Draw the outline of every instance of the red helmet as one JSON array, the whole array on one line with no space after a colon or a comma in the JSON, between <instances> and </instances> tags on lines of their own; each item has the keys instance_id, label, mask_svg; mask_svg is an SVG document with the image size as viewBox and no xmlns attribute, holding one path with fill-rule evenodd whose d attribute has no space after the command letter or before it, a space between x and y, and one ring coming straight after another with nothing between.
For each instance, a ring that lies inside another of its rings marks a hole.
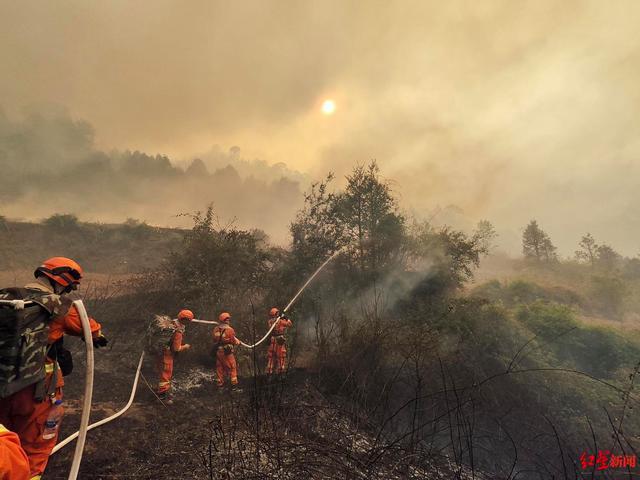
<instances>
[{"instance_id":1,"label":"red helmet","mask_svg":"<svg viewBox=\"0 0 640 480\"><path fill-rule=\"evenodd\" d=\"M51 279L63 287L67 287L71 285L75 286L79 285L83 272L81 266L73 260L65 257L53 257L44 261L34 272L34 276L38 277L41 273Z\"/></svg>"},{"instance_id":2,"label":"red helmet","mask_svg":"<svg viewBox=\"0 0 640 480\"><path fill-rule=\"evenodd\" d=\"M182 309L178 314L178 320L186 319L186 320L190 321L194 319L194 315L193 312L187 309Z\"/></svg>"},{"instance_id":3,"label":"red helmet","mask_svg":"<svg viewBox=\"0 0 640 480\"><path fill-rule=\"evenodd\" d=\"M276 307L272 307L269 313L271 317L277 317L280 313L279 309Z\"/></svg>"},{"instance_id":4,"label":"red helmet","mask_svg":"<svg viewBox=\"0 0 640 480\"><path fill-rule=\"evenodd\" d=\"M225 312L224 312L219 315L219 320L220 322L229 323L231 316L229 313Z\"/></svg>"}]
</instances>

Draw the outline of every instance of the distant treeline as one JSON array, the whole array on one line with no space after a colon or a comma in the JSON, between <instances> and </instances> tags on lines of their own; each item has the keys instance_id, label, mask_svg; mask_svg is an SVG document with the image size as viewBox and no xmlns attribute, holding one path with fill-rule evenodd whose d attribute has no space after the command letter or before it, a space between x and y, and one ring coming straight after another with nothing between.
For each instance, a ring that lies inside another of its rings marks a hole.
<instances>
[{"instance_id":1,"label":"distant treeline","mask_svg":"<svg viewBox=\"0 0 640 480\"><path fill-rule=\"evenodd\" d=\"M283 163L268 165L263 161L242 159L238 146L225 151L215 147L201 157L181 164L165 155L133 151L101 151L94 146L94 130L87 122L74 120L64 111L31 114L19 122L11 120L0 112L0 170L3 180L0 190L0 214L13 218L36 220L61 212L70 212L84 219L98 218L107 222L121 222L130 217L139 218L158 225L175 226L186 225L179 214L192 212L212 202L228 223L236 219L245 227L257 227L265 230L278 240L285 236L286 226L303 200L300 174L289 169Z\"/></svg>"}]
</instances>

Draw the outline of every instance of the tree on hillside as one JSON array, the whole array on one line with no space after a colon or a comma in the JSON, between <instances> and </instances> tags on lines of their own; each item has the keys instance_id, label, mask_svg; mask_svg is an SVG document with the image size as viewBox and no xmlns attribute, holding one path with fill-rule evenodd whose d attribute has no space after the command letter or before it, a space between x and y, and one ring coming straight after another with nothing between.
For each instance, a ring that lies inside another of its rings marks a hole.
<instances>
[{"instance_id":1,"label":"tree on hillside","mask_svg":"<svg viewBox=\"0 0 640 480\"><path fill-rule=\"evenodd\" d=\"M579 250L576 250L575 255L576 259L580 261L584 261L588 263L593 267L595 263L597 256L597 251L599 247L592 235L588 232L581 240L579 243Z\"/></svg>"},{"instance_id":2,"label":"tree on hillside","mask_svg":"<svg viewBox=\"0 0 640 480\"><path fill-rule=\"evenodd\" d=\"M294 257L298 259L300 267L315 265L322 259L345 244L344 227L338 216L335 194L329 191L329 185L334 179L333 174L329 174L324 181L312 184L310 192L305 194L303 208L298 212L295 220L290 227Z\"/></svg>"},{"instance_id":3,"label":"tree on hillside","mask_svg":"<svg viewBox=\"0 0 640 480\"><path fill-rule=\"evenodd\" d=\"M405 231L405 218L398 213L397 205L390 188L389 184L381 179L379 173L379 168L376 162L372 161L368 166L359 166L354 169L351 175L347 176L347 185L345 191L337 197L337 205L338 219L342 224L349 244L353 246L351 252L354 263L362 272L374 273L389 266L402 244Z\"/></svg>"},{"instance_id":4,"label":"tree on hillside","mask_svg":"<svg viewBox=\"0 0 640 480\"><path fill-rule=\"evenodd\" d=\"M551 262L557 260L556 248L551 241L549 237L539 226L536 220L531 220L531 221L524 230L522 239L523 251L525 258L537 261L538 262Z\"/></svg>"},{"instance_id":5,"label":"tree on hillside","mask_svg":"<svg viewBox=\"0 0 640 480\"><path fill-rule=\"evenodd\" d=\"M43 224L51 228L59 230L64 230L75 229L79 227L79 221L77 216L73 214L54 214L47 218L48 219L43 220Z\"/></svg>"},{"instance_id":6,"label":"tree on hillside","mask_svg":"<svg viewBox=\"0 0 640 480\"><path fill-rule=\"evenodd\" d=\"M640 279L640 258L637 257L629 259L627 262L625 262L623 271L626 278L633 279Z\"/></svg>"},{"instance_id":7,"label":"tree on hillside","mask_svg":"<svg viewBox=\"0 0 640 480\"><path fill-rule=\"evenodd\" d=\"M490 221L486 220L482 220L478 222L474 235L478 238L479 245L486 254L496 246L493 243L498 236L493 225Z\"/></svg>"},{"instance_id":8,"label":"tree on hillside","mask_svg":"<svg viewBox=\"0 0 640 480\"><path fill-rule=\"evenodd\" d=\"M420 270L420 263L429 265L430 274L424 280L430 284L430 289L435 292L434 285L437 282L442 289L438 289L439 293L451 291L463 287L464 283L473 278L474 269L479 266L481 256L488 254L487 239L479 231L470 236L446 226L436 230L428 223L414 225L411 233L410 242L411 261L407 266L409 270Z\"/></svg>"},{"instance_id":9,"label":"tree on hillside","mask_svg":"<svg viewBox=\"0 0 640 480\"><path fill-rule=\"evenodd\" d=\"M237 229L232 226L219 228L213 209L210 205L205 213L199 212L192 216L194 223L192 230L186 233L181 247L172 252L155 271L146 277L148 283L143 285L158 304L163 306L178 303L190 303L200 309L209 309L218 302L224 301L226 305L244 302L249 292L258 293L266 283L265 277L271 265L271 252L261 247L259 238L251 232Z\"/></svg>"},{"instance_id":10,"label":"tree on hillside","mask_svg":"<svg viewBox=\"0 0 640 480\"><path fill-rule=\"evenodd\" d=\"M619 263L622 258L623 257L610 246L606 244L598 246L596 252L596 264L601 268L606 271L610 271L614 269Z\"/></svg>"}]
</instances>

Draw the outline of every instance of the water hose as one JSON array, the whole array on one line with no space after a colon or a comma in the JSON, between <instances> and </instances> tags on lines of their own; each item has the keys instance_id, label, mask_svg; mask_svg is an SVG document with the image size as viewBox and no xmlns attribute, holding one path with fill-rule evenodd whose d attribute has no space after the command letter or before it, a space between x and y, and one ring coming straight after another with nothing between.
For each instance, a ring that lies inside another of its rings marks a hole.
<instances>
[{"instance_id":1,"label":"water hose","mask_svg":"<svg viewBox=\"0 0 640 480\"><path fill-rule=\"evenodd\" d=\"M249 345L241 341L240 344L248 348L253 348L257 346L265 340L271 333L275 327L278 321L276 321L262 339L253 345ZM199 323L204 324L218 325L220 322L210 320L192 319L191 322ZM280 317L278 317L279 322Z\"/></svg>"},{"instance_id":2,"label":"water hose","mask_svg":"<svg viewBox=\"0 0 640 480\"><path fill-rule=\"evenodd\" d=\"M206 324L210 324L215 325L219 324L219 322L210 320L192 319L191 322Z\"/></svg>"},{"instance_id":3,"label":"water hose","mask_svg":"<svg viewBox=\"0 0 640 480\"><path fill-rule=\"evenodd\" d=\"M259 345L265 340L267 339L275 327L278 323L281 317L279 315L276 321L275 321L271 327L267 332L259 341L252 345L249 345L241 341L240 342L241 345L248 348L254 348Z\"/></svg>"},{"instance_id":4,"label":"water hose","mask_svg":"<svg viewBox=\"0 0 640 480\"><path fill-rule=\"evenodd\" d=\"M293 304L301 294L311 282L324 267L339 254L342 252L343 248L336 250L320 267L319 267L305 283L299 290L289 303L283 310L283 313L286 313Z\"/></svg>"},{"instance_id":5,"label":"water hose","mask_svg":"<svg viewBox=\"0 0 640 480\"><path fill-rule=\"evenodd\" d=\"M282 314L286 313L303 292L307 287L319 273L323 270L325 266L339 254L341 253L343 249L340 249L336 251L328 258L323 263L308 279L298 291L295 295L283 310L281 314L277 318L269 330L259 341L252 345L249 345L241 341L240 340L240 344L248 348L254 348L259 345L268 338L273 330L281 319Z\"/></svg>"},{"instance_id":6,"label":"water hose","mask_svg":"<svg viewBox=\"0 0 640 480\"><path fill-rule=\"evenodd\" d=\"M87 430L91 430L107 423L123 415L132 405L136 392L144 357L144 350L140 357L133 384L132 390L128 402L121 410L110 416L88 426ZM78 437L79 432L76 432L65 439L57 444L52 451L52 454L57 452L69 443Z\"/></svg>"},{"instance_id":7,"label":"water hose","mask_svg":"<svg viewBox=\"0 0 640 480\"><path fill-rule=\"evenodd\" d=\"M80 317L83 331L86 349L86 364L85 387L80 427L77 434L78 439L68 480L76 480L78 475L88 429L93 389L94 363L93 341L89 319L82 300L77 300L72 303L76 308Z\"/></svg>"}]
</instances>

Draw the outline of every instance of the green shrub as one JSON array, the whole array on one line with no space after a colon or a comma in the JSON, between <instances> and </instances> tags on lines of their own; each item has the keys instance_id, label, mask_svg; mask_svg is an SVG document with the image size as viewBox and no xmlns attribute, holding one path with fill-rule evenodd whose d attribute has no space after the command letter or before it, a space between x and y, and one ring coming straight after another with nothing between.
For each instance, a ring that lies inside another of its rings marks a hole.
<instances>
[{"instance_id":1,"label":"green shrub","mask_svg":"<svg viewBox=\"0 0 640 480\"><path fill-rule=\"evenodd\" d=\"M600 311L616 318L621 318L624 312L625 299L629 294L629 289L623 280L616 276L592 276L591 281L590 296L594 303L594 307Z\"/></svg>"},{"instance_id":2,"label":"green shrub","mask_svg":"<svg viewBox=\"0 0 640 480\"><path fill-rule=\"evenodd\" d=\"M49 217L43 221L44 225L50 228L58 230L62 230L77 229L79 226L79 221L77 216L73 214L54 214Z\"/></svg>"}]
</instances>

